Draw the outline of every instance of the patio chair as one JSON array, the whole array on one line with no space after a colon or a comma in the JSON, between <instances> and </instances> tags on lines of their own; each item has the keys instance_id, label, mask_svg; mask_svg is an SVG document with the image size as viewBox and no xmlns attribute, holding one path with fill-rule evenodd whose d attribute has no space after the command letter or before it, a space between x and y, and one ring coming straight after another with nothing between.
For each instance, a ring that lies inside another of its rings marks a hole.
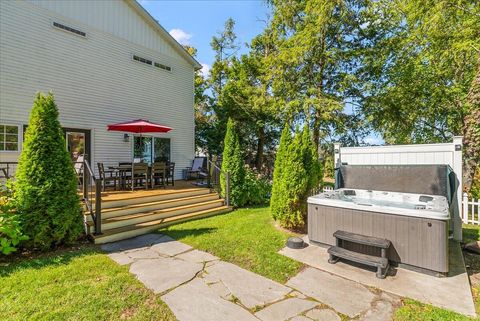
<instances>
[{"instance_id":1,"label":"patio chair","mask_svg":"<svg viewBox=\"0 0 480 321\"><path fill-rule=\"evenodd\" d=\"M186 179L199 178L201 172L206 173L205 166L204 166L206 158L207 157L195 157L192 163L192 167L187 167L186 172Z\"/></svg>"},{"instance_id":2,"label":"patio chair","mask_svg":"<svg viewBox=\"0 0 480 321\"><path fill-rule=\"evenodd\" d=\"M148 176L149 168L147 163L134 163L133 165L132 182L133 186L131 187L135 188L135 185L140 185L140 184L144 185L145 189L148 189Z\"/></svg>"},{"instance_id":3,"label":"patio chair","mask_svg":"<svg viewBox=\"0 0 480 321\"><path fill-rule=\"evenodd\" d=\"M174 186L175 183L174 182L175 164L176 163L172 162L171 163L167 165L166 170L166 185L172 184L170 185Z\"/></svg>"},{"instance_id":4,"label":"patio chair","mask_svg":"<svg viewBox=\"0 0 480 321\"><path fill-rule=\"evenodd\" d=\"M110 170L106 171L104 167L104 164L99 162L97 165L99 171L99 175L102 180L102 191L105 191L106 187L113 187L116 191L117 187L117 184L118 176L116 171ZM113 181L113 185L108 184Z\"/></svg>"},{"instance_id":5,"label":"patio chair","mask_svg":"<svg viewBox=\"0 0 480 321\"><path fill-rule=\"evenodd\" d=\"M161 186L165 187L166 172L167 170L166 164L163 162L157 162L152 164L150 176L151 186L153 188L156 186Z\"/></svg>"}]
</instances>

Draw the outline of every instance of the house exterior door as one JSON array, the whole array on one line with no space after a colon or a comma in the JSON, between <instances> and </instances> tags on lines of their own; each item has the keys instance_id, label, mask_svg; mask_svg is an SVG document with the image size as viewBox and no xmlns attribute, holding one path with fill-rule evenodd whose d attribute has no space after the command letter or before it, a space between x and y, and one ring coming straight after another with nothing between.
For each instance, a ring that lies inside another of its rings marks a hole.
<instances>
[{"instance_id":1,"label":"house exterior door","mask_svg":"<svg viewBox=\"0 0 480 321\"><path fill-rule=\"evenodd\" d=\"M73 162L77 162L79 155L85 155L85 159L91 163L91 137L90 130L70 128L63 128L65 135L66 145L68 152L69 152Z\"/></svg>"}]
</instances>

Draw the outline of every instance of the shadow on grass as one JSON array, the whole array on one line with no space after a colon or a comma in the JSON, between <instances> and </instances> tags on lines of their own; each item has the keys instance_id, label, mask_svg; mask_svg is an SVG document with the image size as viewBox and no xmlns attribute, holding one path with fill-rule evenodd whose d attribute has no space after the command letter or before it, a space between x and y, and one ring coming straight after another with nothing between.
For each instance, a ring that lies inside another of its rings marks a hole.
<instances>
[{"instance_id":1,"label":"shadow on grass","mask_svg":"<svg viewBox=\"0 0 480 321\"><path fill-rule=\"evenodd\" d=\"M466 243L467 243L480 240L480 228L477 228L463 227L463 242Z\"/></svg>"},{"instance_id":2,"label":"shadow on grass","mask_svg":"<svg viewBox=\"0 0 480 321\"><path fill-rule=\"evenodd\" d=\"M187 237L193 236L193 237L201 235L206 234L214 233L217 229L218 228L209 228L187 229L176 229L175 225L168 228L170 229L163 229L159 231L160 233L165 234L177 240L180 240Z\"/></svg>"},{"instance_id":3,"label":"shadow on grass","mask_svg":"<svg viewBox=\"0 0 480 321\"><path fill-rule=\"evenodd\" d=\"M26 269L40 269L53 266L67 265L74 259L90 255L103 253L97 248L89 246L88 247L84 247L69 249L63 249L51 252L43 253L34 257L16 257L11 261L2 260L0 264L0 277L5 277L13 273Z\"/></svg>"}]
</instances>

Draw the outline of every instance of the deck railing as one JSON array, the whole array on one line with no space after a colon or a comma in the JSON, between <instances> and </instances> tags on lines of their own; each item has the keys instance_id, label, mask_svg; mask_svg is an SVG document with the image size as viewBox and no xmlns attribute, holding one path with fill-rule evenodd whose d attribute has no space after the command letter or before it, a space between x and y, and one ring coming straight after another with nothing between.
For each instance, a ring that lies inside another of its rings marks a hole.
<instances>
[{"instance_id":1,"label":"deck railing","mask_svg":"<svg viewBox=\"0 0 480 321\"><path fill-rule=\"evenodd\" d=\"M102 234L101 229L101 202L102 180L96 177L88 161L84 160L82 163L83 167L81 172L82 194L82 200L84 203L87 211L90 215L94 224L94 234L98 235Z\"/></svg>"},{"instance_id":2,"label":"deck railing","mask_svg":"<svg viewBox=\"0 0 480 321\"><path fill-rule=\"evenodd\" d=\"M220 195L224 197L225 201L225 205L230 206L230 173L226 172L221 169L220 164L217 164L208 159L207 160L207 173L208 171L207 182L208 186L216 191ZM221 178L220 180L221 175L225 175L225 191L222 191L221 182L220 184Z\"/></svg>"}]
</instances>

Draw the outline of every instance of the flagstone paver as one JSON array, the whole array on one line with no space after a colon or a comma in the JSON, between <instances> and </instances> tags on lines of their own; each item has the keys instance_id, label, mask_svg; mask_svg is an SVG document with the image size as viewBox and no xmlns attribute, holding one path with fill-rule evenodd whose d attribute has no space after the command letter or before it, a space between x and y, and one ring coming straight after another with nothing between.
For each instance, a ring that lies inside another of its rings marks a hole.
<instances>
[{"instance_id":1,"label":"flagstone paver","mask_svg":"<svg viewBox=\"0 0 480 321\"><path fill-rule=\"evenodd\" d=\"M164 302L168 305L179 321L225 321L229 320L248 321L259 321L252 314L238 305L219 297L200 279L196 279L175 289L161 297Z\"/></svg>"},{"instance_id":2,"label":"flagstone paver","mask_svg":"<svg viewBox=\"0 0 480 321\"><path fill-rule=\"evenodd\" d=\"M159 258L160 254L150 248L143 248L139 250L132 250L124 252L124 254L134 260L141 259L148 259Z\"/></svg>"},{"instance_id":3,"label":"flagstone paver","mask_svg":"<svg viewBox=\"0 0 480 321\"><path fill-rule=\"evenodd\" d=\"M257 306L262 306L279 300L285 297L292 289L259 275L241 268L233 264L221 261L207 268L206 271L210 279L222 281L234 296L239 299L244 306L248 308L253 308Z\"/></svg>"},{"instance_id":4,"label":"flagstone paver","mask_svg":"<svg viewBox=\"0 0 480 321\"><path fill-rule=\"evenodd\" d=\"M272 304L254 315L263 321L283 321L296 316L307 310L308 310L318 305L318 303L313 301L295 298L291 298Z\"/></svg>"},{"instance_id":5,"label":"flagstone paver","mask_svg":"<svg viewBox=\"0 0 480 321\"><path fill-rule=\"evenodd\" d=\"M200 263L214 261L219 260L219 258L209 253L197 250L193 250L177 255L176 257L183 260L191 262Z\"/></svg>"},{"instance_id":6,"label":"flagstone paver","mask_svg":"<svg viewBox=\"0 0 480 321\"><path fill-rule=\"evenodd\" d=\"M288 321L311 321L313 320L302 315L289 319L291 320Z\"/></svg>"},{"instance_id":7,"label":"flagstone paver","mask_svg":"<svg viewBox=\"0 0 480 321\"><path fill-rule=\"evenodd\" d=\"M176 241L171 238L167 236L163 237L158 243L152 246L151 245L151 249L161 254L167 255L170 256L174 256L192 249L192 247L183 243Z\"/></svg>"},{"instance_id":8,"label":"flagstone paver","mask_svg":"<svg viewBox=\"0 0 480 321\"><path fill-rule=\"evenodd\" d=\"M224 262L212 254L194 249L190 246L174 240L170 237L158 234L147 234L133 239L107 244L102 247L114 261L121 265L130 264L130 271L148 288L157 293L161 293L163 299L173 312L179 321L212 321L287 320L292 321L321 320L340 321L338 314L330 309L314 308L322 303L340 312L363 321L378 321L390 318L399 300L396 296L388 295L384 292L374 293L358 283L309 267L283 285L230 263Z\"/></svg>"},{"instance_id":9,"label":"flagstone paver","mask_svg":"<svg viewBox=\"0 0 480 321\"><path fill-rule=\"evenodd\" d=\"M133 263L130 267L130 272L136 275L136 277L150 289L157 293L161 293L178 286L193 279L203 268L203 264L188 262L182 260L171 258L160 258L156 259L140 260Z\"/></svg>"},{"instance_id":10,"label":"flagstone paver","mask_svg":"<svg viewBox=\"0 0 480 321\"><path fill-rule=\"evenodd\" d=\"M375 296L369 289L355 282L312 268L308 267L297 275L288 281L287 285L332 307L337 311L347 315L353 317L369 309L371 304L374 300Z\"/></svg>"},{"instance_id":11,"label":"flagstone paver","mask_svg":"<svg viewBox=\"0 0 480 321\"><path fill-rule=\"evenodd\" d=\"M334 311L330 309L314 309L309 311L305 314L308 318L319 321L341 321L341 319L339 315Z\"/></svg>"},{"instance_id":12,"label":"flagstone paver","mask_svg":"<svg viewBox=\"0 0 480 321\"><path fill-rule=\"evenodd\" d=\"M110 258L120 265L127 265L134 262L134 260L123 252L115 252L113 253L108 254L108 255Z\"/></svg>"}]
</instances>

